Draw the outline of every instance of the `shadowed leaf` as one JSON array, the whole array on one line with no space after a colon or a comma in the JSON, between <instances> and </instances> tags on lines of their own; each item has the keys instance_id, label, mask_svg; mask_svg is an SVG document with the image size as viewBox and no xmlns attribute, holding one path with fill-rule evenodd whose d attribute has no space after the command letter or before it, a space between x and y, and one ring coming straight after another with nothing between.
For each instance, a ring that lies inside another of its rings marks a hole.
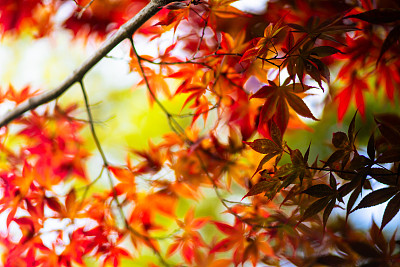
<instances>
[{"instance_id":1,"label":"shadowed leaf","mask_svg":"<svg viewBox=\"0 0 400 267\"><path fill-rule=\"evenodd\" d=\"M311 187L307 189L302 192L303 193L319 198L328 196L334 194L335 192L333 189L328 186L324 184L319 184L317 185L311 186Z\"/></svg>"},{"instance_id":2,"label":"shadowed leaf","mask_svg":"<svg viewBox=\"0 0 400 267\"><path fill-rule=\"evenodd\" d=\"M380 60L387 50L389 50L395 43L399 41L400 37L400 25L398 25L392 29L387 36L383 44L382 45L380 53L378 58L377 63L378 64Z\"/></svg>"},{"instance_id":3,"label":"shadowed leaf","mask_svg":"<svg viewBox=\"0 0 400 267\"><path fill-rule=\"evenodd\" d=\"M356 18L370 23L377 24L394 22L398 20L400 20L400 10L389 8L378 8L380 9L375 9L364 12L359 14L348 16L344 18Z\"/></svg>"},{"instance_id":4,"label":"shadowed leaf","mask_svg":"<svg viewBox=\"0 0 400 267\"><path fill-rule=\"evenodd\" d=\"M397 193L388 203L387 205L383 216L381 225L380 229L383 229L393 218L399 211L400 207L400 193Z\"/></svg>"},{"instance_id":5,"label":"shadowed leaf","mask_svg":"<svg viewBox=\"0 0 400 267\"><path fill-rule=\"evenodd\" d=\"M369 244L364 242L358 241L348 241L348 243L352 250L354 251L361 256L368 258L377 258L381 256L379 252L373 247Z\"/></svg>"},{"instance_id":6,"label":"shadowed leaf","mask_svg":"<svg viewBox=\"0 0 400 267\"><path fill-rule=\"evenodd\" d=\"M356 207L350 212L352 212L358 209L365 208L373 206L378 205L385 202L391 198L397 191L398 193L398 189L394 187L387 187L389 188L384 188L376 190L365 196Z\"/></svg>"},{"instance_id":7,"label":"shadowed leaf","mask_svg":"<svg viewBox=\"0 0 400 267\"><path fill-rule=\"evenodd\" d=\"M332 211L335 206L336 200L334 197L328 204L325 209L323 215L323 225L324 229L325 229L327 222L328 219Z\"/></svg>"},{"instance_id":8,"label":"shadowed leaf","mask_svg":"<svg viewBox=\"0 0 400 267\"><path fill-rule=\"evenodd\" d=\"M317 214L326 207L329 202L331 199L328 197L324 197L312 203L305 211L299 223L307 219L308 218L313 216Z\"/></svg>"}]
</instances>

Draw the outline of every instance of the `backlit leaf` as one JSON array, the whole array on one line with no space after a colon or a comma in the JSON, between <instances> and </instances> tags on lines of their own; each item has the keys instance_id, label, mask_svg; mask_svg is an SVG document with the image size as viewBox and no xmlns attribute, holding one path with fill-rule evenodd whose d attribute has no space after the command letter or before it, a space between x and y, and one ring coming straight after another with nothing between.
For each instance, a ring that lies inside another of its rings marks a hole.
<instances>
[{"instance_id":1,"label":"backlit leaf","mask_svg":"<svg viewBox=\"0 0 400 267\"><path fill-rule=\"evenodd\" d=\"M311 112L307 105L304 102L300 97L294 94L290 93L286 93L286 99L289 105L295 112L304 117L314 119L312 120L317 120Z\"/></svg>"},{"instance_id":2,"label":"backlit leaf","mask_svg":"<svg viewBox=\"0 0 400 267\"><path fill-rule=\"evenodd\" d=\"M260 171L265 163L266 163L275 156L279 154L281 152L277 151L273 151L273 152L267 154L263 157L258 166L256 170L252 176L253 178L254 176L254 175Z\"/></svg>"},{"instance_id":3,"label":"backlit leaf","mask_svg":"<svg viewBox=\"0 0 400 267\"><path fill-rule=\"evenodd\" d=\"M265 154L276 152L280 150L280 148L272 141L268 139L257 139L252 142L248 142L244 141L244 143L248 145L254 150L260 153Z\"/></svg>"},{"instance_id":4,"label":"backlit leaf","mask_svg":"<svg viewBox=\"0 0 400 267\"><path fill-rule=\"evenodd\" d=\"M249 191L242 199L246 198L246 197L255 195L268 191L272 188L274 188L277 183L279 183L279 180L271 179L273 180L267 181L261 181L254 185Z\"/></svg>"}]
</instances>

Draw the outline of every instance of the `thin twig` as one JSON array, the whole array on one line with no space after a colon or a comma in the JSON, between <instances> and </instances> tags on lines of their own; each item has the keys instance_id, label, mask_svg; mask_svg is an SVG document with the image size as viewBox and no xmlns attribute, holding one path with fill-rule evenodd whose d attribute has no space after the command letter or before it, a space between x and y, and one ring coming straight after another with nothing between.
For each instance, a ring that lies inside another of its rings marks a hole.
<instances>
[{"instance_id":1,"label":"thin twig","mask_svg":"<svg viewBox=\"0 0 400 267\"><path fill-rule=\"evenodd\" d=\"M46 103L56 99L59 97L76 83L82 80L86 73L103 58L115 47L122 41L127 38L131 37L134 32L147 21L152 17L166 5L173 2L180 2L184 0L153 0L131 19L119 28L119 30L103 43L101 47L78 68L65 80L57 87L49 91L44 92L41 94L30 98L20 104L11 111L7 113L4 117L0 118L0 127L5 126L6 125L26 112Z\"/></svg>"},{"instance_id":2,"label":"thin twig","mask_svg":"<svg viewBox=\"0 0 400 267\"><path fill-rule=\"evenodd\" d=\"M106 167L107 174L115 203L117 204L118 210L122 219L123 219L124 225L126 229L136 236L143 239L150 245L152 250L156 254L160 261L164 266L170 266L165 260L157 249L157 248L153 246L151 242L151 238L138 232L130 226L126 218L124 213L123 208L118 198L118 195L113 183L111 172L109 168L109 164L106 157L98 138L94 126L93 119L90 108L89 103L88 97L82 80L79 81L82 91L88 116L91 132L97 148L101 156L103 163L105 169Z\"/></svg>"}]
</instances>

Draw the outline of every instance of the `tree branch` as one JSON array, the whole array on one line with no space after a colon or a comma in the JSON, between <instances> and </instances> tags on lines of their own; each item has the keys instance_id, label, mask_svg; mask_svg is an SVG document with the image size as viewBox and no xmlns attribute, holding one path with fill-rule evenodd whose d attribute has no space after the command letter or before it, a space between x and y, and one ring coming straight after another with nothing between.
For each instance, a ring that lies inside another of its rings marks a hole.
<instances>
[{"instance_id":1,"label":"tree branch","mask_svg":"<svg viewBox=\"0 0 400 267\"><path fill-rule=\"evenodd\" d=\"M74 83L81 81L88 71L110 52L115 47L122 41L127 38L131 37L134 32L141 26L158 12L161 8L170 3L184 1L182 0L151 0L149 4L147 5L131 19L119 28L119 30L103 43L103 44L99 49L68 77L57 87L49 91L47 91L37 96L32 97L23 102L14 109L8 113L2 118L0 118L0 127L4 126L20 116L24 113L59 97L71 87Z\"/></svg>"}]
</instances>

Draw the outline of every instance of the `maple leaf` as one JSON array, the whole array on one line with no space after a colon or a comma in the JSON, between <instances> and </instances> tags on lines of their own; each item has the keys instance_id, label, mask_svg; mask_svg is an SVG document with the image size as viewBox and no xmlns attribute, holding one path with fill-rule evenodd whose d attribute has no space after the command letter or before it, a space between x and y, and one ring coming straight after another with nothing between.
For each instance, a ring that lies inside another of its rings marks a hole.
<instances>
[{"instance_id":1,"label":"maple leaf","mask_svg":"<svg viewBox=\"0 0 400 267\"><path fill-rule=\"evenodd\" d=\"M235 219L235 224L231 226L227 224L216 221L213 222L217 229L226 235L229 236L219 242L211 249L210 253L224 252L229 250L234 249L233 257L233 261L235 265L242 264L248 260L251 261L253 266L257 266L256 265L261 255L272 256L274 255L272 248L268 244L265 239L265 233L261 233L257 234L251 232L249 228L245 226L245 224L237 219ZM242 238L246 235L246 239Z\"/></svg>"},{"instance_id":2,"label":"maple leaf","mask_svg":"<svg viewBox=\"0 0 400 267\"><path fill-rule=\"evenodd\" d=\"M179 249L186 263L191 264L195 256L197 250L202 247L205 247L206 245L201 236L196 230L201 228L208 222L209 218L194 218L194 210L190 209L186 214L183 221L177 220L178 225L184 232L180 235L174 237L175 241L168 247L167 252L167 256L171 256L173 254Z\"/></svg>"},{"instance_id":3,"label":"maple leaf","mask_svg":"<svg viewBox=\"0 0 400 267\"><path fill-rule=\"evenodd\" d=\"M27 86L20 90L17 90L11 85L10 84L7 90L7 93L5 94L5 98L16 103L17 104L19 104L29 98L38 94L38 90L34 91L33 92L29 86Z\"/></svg>"},{"instance_id":4,"label":"maple leaf","mask_svg":"<svg viewBox=\"0 0 400 267\"><path fill-rule=\"evenodd\" d=\"M345 114L354 95L356 102L356 106L362 116L366 115L365 114L365 106L363 94L363 91L368 91L369 87L364 78L358 78L358 77L355 71L351 76L351 78L347 81L347 85L335 96L335 101L338 101L338 120L341 121Z\"/></svg>"},{"instance_id":5,"label":"maple leaf","mask_svg":"<svg viewBox=\"0 0 400 267\"><path fill-rule=\"evenodd\" d=\"M283 18L273 25L271 24L266 27L264 31L264 36L260 38L252 39L253 47L247 50L243 55L240 60L240 62L248 60L254 61L253 60L258 57L264 58L268 58L268 54L272 52L273 53L278 54L274 46L273 39L277 37L277 36L286 26L282 26ZM274 48L275 50L270 50Z\"/></svg>"},{"instance_id":6,"label":"maple leaf","mask_svg":"<svg viewBox=\"0 0 400 267\"><path fill-rule=\"evenodd\" d=\"M32 22L32 18L33 12L36 8L42 4L42 0L31 0L27 1L23 0L5 0L0 3L0 25L3 25L0 29L2 33L10 31L15 30L19 31L23 23Z\"/></svg>"},{"instance_id":7,"label":"maple leaf","mask_svg":"<svg viewBox=\"0 0 400 267\"><path fill-rule=\"evenodd\" d=\"M249 98L266 98L265 102L260 112L259 126L270 125L275 122L282 134L285 132L289 119L289 113L288 108L290 107L299 115L316 120L317 120L302 99L297 95L305 92L314 87L312 87L298 83L293 84L289 84L290 79L287 79L281 86L277 86L273 81L269 81L269 84L262 87L254 94ZM267 133L269 137L271 133Z\"/></svg>"},{"instance_id":8,"label":"maple leaf","mask_svg":"<svg viewBox=\"0 0 400 267\"><path fill-rule=\"evenodd\" d=\"M119 195L126 194L126 198L130 200L135 200L136 198L136 191L135 176L132 170L125 168L109 166L109 169L120 182L115 187L118 196Z\"/></svg>"}]
</instances>

